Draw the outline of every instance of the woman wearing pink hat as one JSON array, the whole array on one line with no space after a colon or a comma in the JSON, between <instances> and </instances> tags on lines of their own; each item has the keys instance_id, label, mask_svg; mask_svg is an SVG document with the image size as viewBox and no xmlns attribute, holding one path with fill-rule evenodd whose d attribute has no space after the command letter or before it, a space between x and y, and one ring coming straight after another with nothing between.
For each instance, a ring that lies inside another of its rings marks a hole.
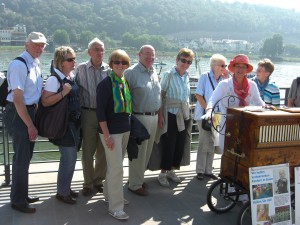
<instances>
[{"instance_id":1,"label":"woman wearing pink hat","mask_svg":"<svg viewBox=\"0 0 300 225\"><path fill-rule=\"evenodd\" d=\"M264 106L265 104L261 98L256 84L245 76L253 70L253 65L249 64L249 60L247 56L242 54L239 54L232 59L228 67L229 71L233 73L233 76L220 82L213 93L208 103L207 108L208 110L205 117L210 117L212 107L221 99L222 99L219 103L219 109L222 115L220 123L220 127L223 127L225 124L226 115L226 111L227 107L239 107L251 105L254 106ZM224 135L219 135L219 140L218 140L220 148L223 154L224 144ZM223 97L225 96L233 96L237 98L224 98ZM224 126L223 132L224 134L225 128Z\"/></svg>"}]
</instances>

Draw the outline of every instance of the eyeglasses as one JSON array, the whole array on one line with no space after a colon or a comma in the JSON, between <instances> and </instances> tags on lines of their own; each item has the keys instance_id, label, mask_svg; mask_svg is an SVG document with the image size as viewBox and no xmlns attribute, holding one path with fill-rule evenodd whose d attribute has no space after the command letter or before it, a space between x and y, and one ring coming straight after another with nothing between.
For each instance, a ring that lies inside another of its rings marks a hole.
<instances>
[{"instance_id":1,"label":"eyeglasses","mask_svg":"<svg viewBox=\"0 0 300 225\"><path fill-rule=\"evenodd\" d=\"M36 43L32 42L34 47L37 48L39 48L44 49L46 46L46 44L40 43Z\"/></svg>"},{"instance_id":2,"label":"eyeglasses","mask_svg":"<svg viewBox=\"0 0 300 225\"><path fill-rule=\"evenodd\" d=\"M192 64L192 61L187 60L182 58L178 59L183 63L186 63L190 65Z\"/></svg>"},{"instance_id":3,"label":"eyeglasses","mask_svg":"<svg viewBox=\"0 0 300 225\"><path fill-rule=\"evenodd\" d=\"M76 60L75 56L74 58L67 58L63 60L69 62L74 62Z\"/></svg>"},{"instance_id":4,"label":"eyeglasses","mask_svg":"<svg viewBox=\"0 0 300 225\"><path fill-rule=\"evenodd\" d=\"M126 65L130 64L126 61L113 61L113 64L118 65L121 63L122 65Z\"/></svg>"},{"instance_id":5,"label":"eyeglasses","mask_svg":"<svg viewBox=\"0 0 300 225\"><path fill-rule=\"evenodd\" d=\"M223 65L219 65L220 67L225 68L228 66L224 64Z\"/></svg>"}]
</instances>

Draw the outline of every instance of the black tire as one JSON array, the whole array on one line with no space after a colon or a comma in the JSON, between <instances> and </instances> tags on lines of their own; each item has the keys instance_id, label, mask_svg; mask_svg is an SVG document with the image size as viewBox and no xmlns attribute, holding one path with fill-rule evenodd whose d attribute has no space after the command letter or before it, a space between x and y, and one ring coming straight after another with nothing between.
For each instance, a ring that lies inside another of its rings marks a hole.
<instances>
[{"instance_id":1,"label":"black tire","mask_svg":"<svg viewBox=\"0 0 300 225\"><path fill-rule=\"evenodd\" d=\"M216 213L224 213L228 211L234 207L235 206L238 199L239 195L233 183L229 183L222 179L221 179L219 180L218 180L210 186L210 187L207 194L207 202L208 206L211 210L212 211ZM229 190L229 187L231 187L232 190Z\"/></svg>"},{"instance_id":2,"label":"black tire","mask_svg":"<svg viewBox=\"0 0 300 225\"><path fill-rule=\"evenodd\" d=\"M251 207L250 201L248 201L248 202L244 204L240 211L238 215L237 222L236 224L239 225L252 225Z\"/></svg>"}]
</instances>

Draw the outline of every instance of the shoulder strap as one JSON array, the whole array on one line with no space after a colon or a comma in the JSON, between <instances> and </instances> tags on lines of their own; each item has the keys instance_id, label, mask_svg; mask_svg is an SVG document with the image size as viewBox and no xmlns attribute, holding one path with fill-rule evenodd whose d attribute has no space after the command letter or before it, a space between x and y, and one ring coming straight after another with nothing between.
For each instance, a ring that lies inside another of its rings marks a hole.
<instances>
[{"instance_id":1,"label":"shoulder strap","mask_svg":"<svg viewBox=\"0 0 300 225\"><path fill-rule=\"evenodd\" d=\"M24 63L27 69L27 76L30 72L26 62L24 58L19 56L20 57L17 57L13 60L18 60Z\"/></svg>"},{"instance_id":2,"label":"shoulder strap","mask_svg":"<svg viewBox=\"0 0 300 225\"><path fill-rule=\"evenodd\" d=\"M55 72L51 74L51 76L55 76L59 82L60 84L60 89L59 87L58 92L62 91L63 89L63 83L64 83L60 76Z\"/></svg>"},{"instance_id":3,"label":"shoulder strap","mask_svg":"<svg viewBox=\"0 0 300 225\"><path fill-rule=\"evenodd\" d=\"M214 91L215 89L215 88L209 75L209 74L208 72L208 77L210 82L213 89Z\"/></svg>"},{"instance_id":4,"label":"shoulder strap","mask_svg":"<svg viewBox=\"0 0 300 225\"><path fill-rule=\"evenodd\" d=\"M27 77L30 72L27 64L24 58L20 56L18 57L17 57L13 60L18 60L24 63L27 69L27 73L26 80L27 78ZM9 90L8 93L9 94L13 91L11 90ZM6 73L8 72L6 71L5 71Z\"/></svg>"}]
</instances>

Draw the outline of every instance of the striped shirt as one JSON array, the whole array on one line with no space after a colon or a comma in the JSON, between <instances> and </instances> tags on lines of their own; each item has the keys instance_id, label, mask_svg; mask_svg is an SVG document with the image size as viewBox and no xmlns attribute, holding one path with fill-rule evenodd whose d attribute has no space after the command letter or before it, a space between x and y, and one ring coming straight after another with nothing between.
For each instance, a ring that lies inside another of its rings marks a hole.
<instances>
[{"instance_id":1,"label":"striped shirt","mask_svg":"<svg viewBox=\"0 0 300 225\"><path fill-rule=\"evenodd\" d=\"M162 90L166 92L166 94L167 98L174 99L189 103L190 91L189 75L187 71L184 73L182 77L179 75L174 66L170 71L166 72L161 75L161 80L160 82ZM178 110L178 108L169 108L168 111L169 112L173 114L177 114ZM171 77L169 78L169 73Z\"/></svg>"},{"instance_id":2,"label":"striped shirt","mask_svg":"<svg viewBox=\"0 0 300 225\"><path fill-rule=\"evenodd\" d=\"M257 85L258 89L260 93L260 95L263 101L268 105L272 105L276 107L279 107L280 105L280 93L279 89L274 83L270 83L270 82L265 86L267 87L262 87L265 85L260 85L259 81L255 78L256 79L253 79Z\"/></svg>"},{"instance_id":3,"label":"striped shirt","mask_svg":"<svg viewBox=\"0 0 300 225\"><path fill-rule=\"evenodd\" d=\"M96 90L99 83L109 74L110 70L108 64L102 62L102 66L98 69L93 66L91 62L91 60L88 61L80 64L77 66L75 76L75 81L79 87L79 90L81 106L95 109L96 107Z\"/></svg>"}]
</instances>

